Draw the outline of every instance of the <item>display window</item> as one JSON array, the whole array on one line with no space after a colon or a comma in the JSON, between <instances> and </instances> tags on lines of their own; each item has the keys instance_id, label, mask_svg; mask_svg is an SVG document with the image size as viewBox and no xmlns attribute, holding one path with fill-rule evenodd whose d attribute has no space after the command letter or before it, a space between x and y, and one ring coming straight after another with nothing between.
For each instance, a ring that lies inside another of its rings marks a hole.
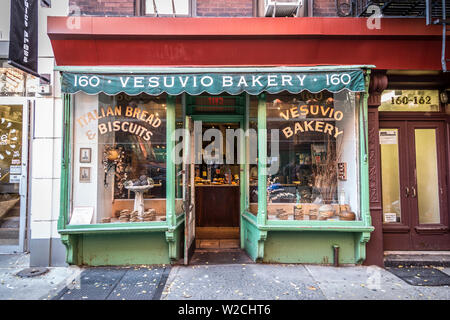
<instances>
[{"instance_id":1,"label":"display window","mask_svg":"<svg viewBox=\"0 0 450 320\"><path fill-rule=\"evenodd\" d=\"M299 94L284 93L266 96L267 124L267 215L269 220L301 220L348 221L359 220L359 149L358 116L359 94L346 91L335 93L324 91L315 94L304 91Z\"/></svg>"},{"instance_id":2,"label":"display window","mask_svg":"<svg viewBox=\"0 0 450 320\"><path fill-rule=\"evenodd\" d=\"M139 222L165 221L166 217L166 95L152 96L144 94L130 96L122 93L114 96L103 94L92 96L78 92L75 96L75 107L72 121L74 141L73 147L72 196L70 224L124 223Z\"/></svg>"},{"instance_id":3,"label":"display window","mask_svg":"<svg viewBox=\"0 0 450 320\"><path fill-rule=\"evenodd\" d=\"M39 79L31 75L25 73L18 69L8 65L7 63L0 60L0 97L5 96L26 96L31 97L36 95L37 90L39 83Z\"/></svg>"}]
</instances>

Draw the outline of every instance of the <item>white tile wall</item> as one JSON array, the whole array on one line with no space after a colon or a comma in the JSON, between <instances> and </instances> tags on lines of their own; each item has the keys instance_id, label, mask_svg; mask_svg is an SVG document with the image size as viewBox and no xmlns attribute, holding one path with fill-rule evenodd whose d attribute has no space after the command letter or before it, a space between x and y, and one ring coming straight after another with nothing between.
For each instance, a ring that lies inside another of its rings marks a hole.
<instances>
[{"instance_id":1,"label":"white tile wall","mask_svg":"<svg viewBox=\"0 0 450 320\"><path fill-rule=\"evenodd\" d=\"M38 98L40 99L36 99L34 111L34 138L51 138L54 133L54 100L52 99Z\"/></svg>"},{"instance_id":2,"label":"white tile wall","mask_svg":"<svg viewBox=\"0 0 450 320\"><path fill-rule=\"evenodd\" d=\"M39 5L39 23L38 27L40 31L38 40L39 52L39 56L53 56L53 53L50 41L47 35L47 16L68 16L68 0L57 0L51 2L51 8L44 8Z\"/></svg>"},{"instance_id":3,"label":"white tile wall","mask_svg":"<svg viewBox=\"0 0 450 320\"><path fill-rule=\"evenodd\" d=\"M57 178L59 179L61 175L61 157L62 149L61 151L62 143L62 139L60 138L57 138L53 139L53 169L52 176L53 178Z\"/></svg>"},{"instance_id":4,"label":"white tile wall","mask_svg":"<svg viewBox=\"0 0 450 320\"><path fill-rule=\"evenodd\" d=\"M39 4L39 21L38 56L39 73L50 74L52 89L52 94L48 96L37 96L33 122L34 126L34 131L30 141L32 145L31 170L31 201L30 205L31 217L31 239L61 238L57 231L57 223L60 207L60 183L61 153L62 119L63 103L61 97L59 72L54 71L55 60L50 41L47 35L47 16L68 16L68 0L53 0L50 8L42 8ZM0 0L1 8L5 8L2 2L9 2L9 0ZM4 25L0 22L0 31ZM3 16L0 12L0 21Z\"/></svg>"},{"instance_id":5,"label":"white tile wall","mask_svg":"<svg viewBox=\"0 0 450 320\"><path fill-rule=\"evenodd\" d=\"M32 214L31 219L33 221L48 221L52 219L52 207L53 201L52 202L53 193L52 195L53 187L52 189L53 180L49 179L32 179L31 196L31 210Z\"/></svg>"},{"instance_id":6,"label":"white tile wall","mask_svg":"<svg viewBox=\"0 0 450 320\"><path fill-rule=\"evenodd\" d=\"M60 209L60 186L61 180L59 179L53 179L52 182L52 210L51 219L57 221L59 217Z\"/></svg>"},{"instance_id":7,"label":"white tile wall","mask_svg":"<svg viewBox=\"0 0 450 320\"><path fill-rule=\"evenodd\" d=\"M32 168L32 178L44 178L51 179L53 176L53 165L54 161L53 156L53 139L33 139L32 142L32 158L31 162Z\"/></svg>"},{"instance_id":8,"label":"white tile wall","mask_svg":"<svg viewBox=\"0 0 450 320\"><path fill-rule=\"evenodd\" d=\"M63 112L63 107L64 109L63 100L60 98L55 98L54 101L54 114L53 112L54 129L53 136L61 138L62 136L62 132Z\"/></svg>"},{"instance_id":9,"label":"white tile wall","mask_svg":"<svg viewBox=\"0 0 450 320\"><path fill-rule=\"evenodd\" d=\"M31 238L34 239L49 239L51 234L51 227L52 223L49 221L32 221L31 224Z\"/></svg>"},{"instance_id":10,"label":"white tile wall","mask_svg":"<svg viewBox=\"0 0 450 320\"><path fill-rule=\"evenodd\" d=\"M58 234L57 225L57 220L52 220L51 223L51 238L59 238L61 237L59 233Z\"/></svg>"}]
</instances>

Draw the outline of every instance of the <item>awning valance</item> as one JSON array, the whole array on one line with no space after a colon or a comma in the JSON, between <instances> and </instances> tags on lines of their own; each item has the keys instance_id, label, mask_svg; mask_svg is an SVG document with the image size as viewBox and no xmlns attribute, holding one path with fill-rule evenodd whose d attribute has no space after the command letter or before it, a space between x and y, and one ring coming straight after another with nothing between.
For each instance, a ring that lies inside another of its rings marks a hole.
<instances>
[{"instance_id":1,"label":"awning valance","mask_svg":"<svg viewBox=\"0 0 450 320\"><path fill-rule=\"evenodd\" d=\"M341 67L333 69L321 67L305 68L293 68L205 68L204 72L200 72L199 68L173 68L165 70L154 70L150 72L141 69L114 73L113 68L107 72L91 72L95 69L84 72L67 71L63 70L62 81L62 92L69 93L84 92L88 94L97 94L101 92L109 95L113 95L123 92L130 95L137 95L141 93L152 95L158 95L164 93L171 95L178 95L184 93L195 95L206 93L214 95L224 93L235 95L245 92L252 95L256 95L263 92L272 93L278 93L282 91L287 91L291 93L298 93L305 90L315 93L325 90L332 92L338 92L345 90L362 93L365 89L363 69L357 68L351 68L345 69Z\"/></svg>"}]
</instances>

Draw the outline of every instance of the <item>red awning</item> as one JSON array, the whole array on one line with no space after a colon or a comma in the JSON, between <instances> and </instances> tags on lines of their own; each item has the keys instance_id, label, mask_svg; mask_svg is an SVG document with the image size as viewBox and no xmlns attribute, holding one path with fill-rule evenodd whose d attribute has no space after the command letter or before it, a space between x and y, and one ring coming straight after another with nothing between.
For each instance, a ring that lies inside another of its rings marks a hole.
<instances>
[{"instance_id":1,"label":"red awning","mask_svg":"<svg viewBox=\"0 0 450 320\"><path fill-rule=\"evenodd\" d=\"M395 19L385 18L381 20L381 29L367 29L367 18L158 18L136 17L48 17L48 32L56 58L57 65L62 66L299 66L322 65L374 65L380 69L441 70L441 26L425 26L425 19Z\"/></svg>"}]
</instances>

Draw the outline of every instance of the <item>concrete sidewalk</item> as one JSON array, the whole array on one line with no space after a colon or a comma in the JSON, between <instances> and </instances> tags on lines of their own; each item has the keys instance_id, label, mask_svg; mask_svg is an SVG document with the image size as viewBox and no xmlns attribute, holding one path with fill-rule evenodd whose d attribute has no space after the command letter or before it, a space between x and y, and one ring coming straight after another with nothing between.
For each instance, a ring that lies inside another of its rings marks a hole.
<instances>
[{"instance_id":1,"label":"concrete sidewalk","mask_svg":"<svg viewBox=\"0 0 450 320\"><path fill-rule=\"evenodd\" d=\"M78 278L82 270L78 267L74 266L66 267L50 267L48 272L40 276L29 278L22 278L16 275L19 272L24 269L29 268L30 262L29 254L0 254L0 300L39 300L48 299Z\"/></svg>"},{"instance_id":2,"label":"concrete sidewalk","mask_svg":"<svg viewBox=\"0 0 450 320\"><path fill-rule=\"evenodd\" d=\"M0 300L20 299L31 300L56 299L93 300L134 300L138 299L151 300L159 299L166 300L308 300L450 300L450 286L414 286L409 284L385 269L373 266L369 267L361 266L333 268L329 266L307 265L238 263L232 264L208 264L189 266L144 266L122 267L80 268L75 266L52 268L45 274L32 278L21 278L16 276L17 272L29 267L29 256L25 254L0 255ZM431 270L439 270L450 275L450 268L439 268Z\"/></svg>"},{"instance_id":3,"label":"concrete sidewalk","mask_svg":"<svg viewBox=\"0 0 450 320\"><path fill-rule=\"evenodd\" d=\"M249 264L231 265L223 265L179 266L173 267L161 299L170 300L174 299L193 300L202 299L215 300L327 300L417 300L450 300L450 286L430 287L420 287L410 285L386 270L375 266L367 267L361 266L336 268L327 266L305 265ZM445 269L446 273L450 274L450 269Z\"/></svg>"}]
</instances>

